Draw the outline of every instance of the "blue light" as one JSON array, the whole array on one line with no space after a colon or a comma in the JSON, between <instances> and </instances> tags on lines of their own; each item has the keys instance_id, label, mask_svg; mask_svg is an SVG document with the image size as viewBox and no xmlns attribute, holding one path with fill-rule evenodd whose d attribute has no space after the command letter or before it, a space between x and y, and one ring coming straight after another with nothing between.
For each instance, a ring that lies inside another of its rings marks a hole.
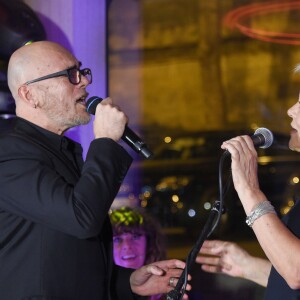
<instances>
[{"instance_id":1,"label":"blue light","mask_svg":"<svg viewBox=\"0 0 300 300\"><path fill-rule=\"evenodd\" d=\"M194 209L189 209L188 213L189 217L195 217L196 213Z\"/></svg>"}]
</instances>

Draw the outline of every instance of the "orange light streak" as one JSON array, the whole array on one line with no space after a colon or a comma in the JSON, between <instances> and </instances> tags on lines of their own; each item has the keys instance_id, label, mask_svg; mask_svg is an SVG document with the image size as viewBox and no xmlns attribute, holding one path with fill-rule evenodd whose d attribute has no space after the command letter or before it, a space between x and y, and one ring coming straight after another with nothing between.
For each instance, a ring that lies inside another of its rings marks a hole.
<instances>
[{"instance_id":1,"label":"orange light streak","mask_svg":"<svg viewBox=\"0 0 300 300\"><path fill-rule=\"evenodd\" d=\"M246 23L250 21L254 17L259 15L261 16L270 14L270 13L296 10L300 10L300 1L294 1L285 3L279 2L264 3L262 4L253 4L241 7L234 10L230 12L225 16L224 21L225 25L232 29L236 28L243 34L252 38L268 42L278 43L281 44L300 45L300 33L277 32L273 31L269 31L257 28L249 27Z\"/></svg>"}]
</instances>

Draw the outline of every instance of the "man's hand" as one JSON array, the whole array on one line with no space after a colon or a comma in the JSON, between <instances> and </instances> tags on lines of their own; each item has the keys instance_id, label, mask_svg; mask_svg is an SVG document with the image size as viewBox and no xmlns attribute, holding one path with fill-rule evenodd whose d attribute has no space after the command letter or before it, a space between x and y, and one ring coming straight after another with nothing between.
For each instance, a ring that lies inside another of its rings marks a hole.
<instances>
[{"instance_id":1,"label":"man's hand","mask_svg":"<svg viewBox=\"0 0 300 300\"><path fill-rule=\"evenodd\" d=\"M110 138L115 141L118 141L122 136L128 119L124 112L120 110L119 106L114 105L111 98L106 98L99 103L96 108L94 123L94 132L95 138L106 138L104 137Z\"/></svg>"},{"instance_id":2,"label":"man's hand","mask_svg":"<svg viewBox=\"0 0 300 300\"><path fill-rule=\"evenodd\" d=\"M174 289L183 270L185 266L185 263L179 260L174 259L172 260L168 260L156 262L150 264L142 267L136 270L131 274L130 281L131 288L134 293L142 296L146 296L160 294L165 294L169 292ZM191 290L191 287L188 283L186 290ZM188 299L188 295L184 295L183 299ZM189 281L191 278L189 275Z\"/></svg>"}]
</instances>

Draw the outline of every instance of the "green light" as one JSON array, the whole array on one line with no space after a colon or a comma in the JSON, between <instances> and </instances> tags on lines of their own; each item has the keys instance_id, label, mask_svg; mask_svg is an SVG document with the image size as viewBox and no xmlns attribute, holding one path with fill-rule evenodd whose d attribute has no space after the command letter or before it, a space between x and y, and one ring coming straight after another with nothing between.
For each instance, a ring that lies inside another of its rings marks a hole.
<instances>
[{"instance_id":1,"label":"green light","mask_svg":"<svg viewBox=\"0 0 300 300\"><path fill-rule=\"evenodd\" d=\"M137 211L133 211L131 208L125 207L121 207L121 208L112 212L110 216L112 224L123 224L127 226L130 225L142 225L144 220L143 221L143 216L138 212Z\"/></svg>"},{"instance_id":2,"label":"green light","mask_svg":"<svg viewBox=\"0 0 300 300\"><path fill-rule=\"evenodd\" d=\"M29 40L29 41L24 44L24 45L28 45L33 43L33 40Z\"/></svg>"}]
</instances>

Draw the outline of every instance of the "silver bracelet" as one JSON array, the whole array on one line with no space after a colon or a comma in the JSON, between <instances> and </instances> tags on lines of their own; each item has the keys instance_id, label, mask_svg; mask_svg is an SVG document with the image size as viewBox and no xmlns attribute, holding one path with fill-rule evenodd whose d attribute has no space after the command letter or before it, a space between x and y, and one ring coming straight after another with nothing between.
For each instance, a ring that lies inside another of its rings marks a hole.
<instances>
[{"instance_id":1,"label":"silver bracelet","mask_svg":"<svg viewBox=\"0 0 300 300\"><path fill-rule=\"evenodd\" d=\"M249 216L247 216L246 220L246 224L250 227L252 227L255 220L264 215L268 213L271 213L276 214L274 207L273 207L269 201L265 200L265 201L259 203L251 212Z\"/></svg>"}]
</instances>

